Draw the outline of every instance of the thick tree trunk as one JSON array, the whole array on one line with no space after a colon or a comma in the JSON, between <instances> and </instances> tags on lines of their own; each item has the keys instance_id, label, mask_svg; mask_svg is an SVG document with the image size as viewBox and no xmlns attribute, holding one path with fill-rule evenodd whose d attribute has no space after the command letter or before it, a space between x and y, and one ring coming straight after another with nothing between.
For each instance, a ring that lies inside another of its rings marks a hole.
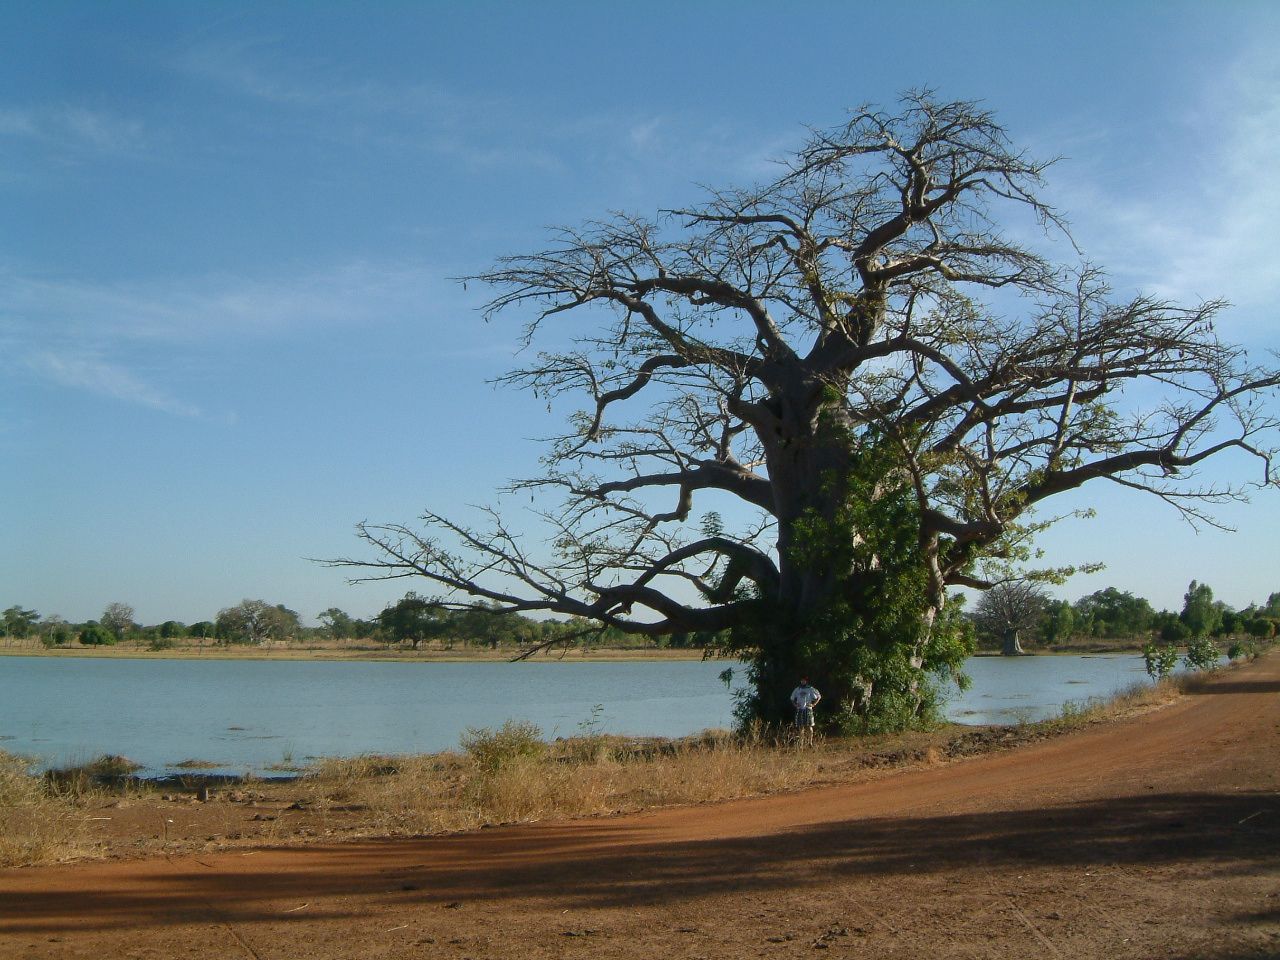
<instances>
[{"instance_id":1,"label":"thick tree trunk","mask_svg":"<svg viewBox=\"0 0 1280 960\"><path fill-rule=\"evenodd\" d=\"M1026 652L1021 645L1019 635L1019 630L1016 628L1010 628L1005 630L1003 635L1002 656L1018 656L1025 655Z\"/></svg>"},{"instance_id":2,"label":"thick tree trunk","mask_svg":"<svg viewBox=\"0 0 1280 960\"><path fill-rule=\"evenodd\" d=\"M920 620L902 632L901 610L879 609L886 562L871 541L864 541L854 504L861 510L883 490L894 491L896 481L883 449L855 446L853 425L846 421L842 403L825 404L823 387L796 383L796 390L775 394L772 403L778 430L763 433L778 525L779 588L769 600L771 623L757 625L753 716L780 725L794 719L789 696L802 677L807 677L823 696L815 716L820 726L845 725L878 709L872 701L890 691L900 711L920 706L921 678L904 681L901 670L888 682L877 656L907 658L912 672L922 669L924 648L944 597L921 598ZM895 563L901 563L901 544L894 544ZM918 534L907 532L913 547ZM887 608L896 600L884 597Z\"/></svg>"}]
</instances>

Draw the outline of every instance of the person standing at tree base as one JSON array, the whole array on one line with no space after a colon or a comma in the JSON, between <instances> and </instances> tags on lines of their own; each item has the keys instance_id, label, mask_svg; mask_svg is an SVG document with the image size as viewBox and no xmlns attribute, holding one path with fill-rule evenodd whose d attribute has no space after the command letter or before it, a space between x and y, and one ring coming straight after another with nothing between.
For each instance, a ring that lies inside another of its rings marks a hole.
<instances>
[{"instance_id":1,"label":"person standing at tree base","mask_svg":"<svg viewBox=\"0 0 1280 960\"><path fill-rule=\"evenodd\" d=\"M813 709L821 699L821 693L811 685L807 677L802 677L798 685L791 693L790 700L795 710L795 727L801 740L807 739L812 742L815 722Z\"/></svg>"}]
</instances>

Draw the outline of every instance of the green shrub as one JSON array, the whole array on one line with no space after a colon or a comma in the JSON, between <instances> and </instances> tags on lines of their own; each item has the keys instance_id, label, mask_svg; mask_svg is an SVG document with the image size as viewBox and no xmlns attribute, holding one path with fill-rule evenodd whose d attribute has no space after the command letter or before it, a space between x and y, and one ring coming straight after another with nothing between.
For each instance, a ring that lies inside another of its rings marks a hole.
<instances>
[{"instance_id":1,"label":"green shrub","mask_svg":"<svg viewBox=\"0 0 1280 960\"><path fill-rule=\"evenodd\" d=\"M173 649L176 645L175 640L170 637L164 636L159 636L151 639L148 645L150 651L156 652Z\"/></svg>"},{"instance_id":2,"label":"green shrub","mask_svg":"<svg viewBox=\"0 0 1280 960\"><path fill-rule=\"evenodd\" d=\"M1256 659L1260 653L1258 645L1255 641L1238 641L1232 643L1229 647L1227 653L1228 658L1233 661L1241 658Z\"/></svg>"},{"instance_id":3,"label":"green shrub","mask_svg":"<svg viewBox=\"0 0 1280 960\"><path fill-rule=\"evenodd\" d=\"M1217 647L1213 640L1206 636L1198 636L1188 642L1184 663L1189 669L1201 671L1214 669L1218 664L1220 655Z\"/></svg>"},{"instance_id":4,"label":"green shrub","mask_svg":"<svg viewBox=\"0 0 1280 960\"><path fill-rule=\"evenodd\" d=\"M115 634L99 624L90 623L81 630L78 638L81 645L114 645L117 641Z\"/></svg>"},{"instance_id":5,"label":"green shrub","mask_svg":"<svg viewBox=\"0 0 1280 960\"><path fill-rule=\"evenodd\" d=\"M547 746L543 741L541 728L531 722L508 720L499 729L485 728L467 728L462 735L460 741L462 747L480 769L491 772L520 759L537 759L545 753Z\"/></svg>"},{"instance_id":6,"label":"green shrub","mask_svg":"<svg viewBox=\"0 0 1280 960\"><path fill-rule=\"evenodd\" d=\"M1245 624L1245 628L1250 635L1256 638L1265 639L1275 636L1275 623L1269 619L1260 617L1248 620Z\"/></svg>"},{"instance_id":7,"label":"green shrub","mask_svg":"<svg viewBox=\"0 0 1280 960\"><path fill-rule=\"evenodd\" d=\"M1158 644L1149 641L1143 648L1142 652L1147 674L1155 680L1162 679L1170 675L1176 667L1178 659L1178 652L1176 646L1169 644Z\"/></svg>"}]
</instances>

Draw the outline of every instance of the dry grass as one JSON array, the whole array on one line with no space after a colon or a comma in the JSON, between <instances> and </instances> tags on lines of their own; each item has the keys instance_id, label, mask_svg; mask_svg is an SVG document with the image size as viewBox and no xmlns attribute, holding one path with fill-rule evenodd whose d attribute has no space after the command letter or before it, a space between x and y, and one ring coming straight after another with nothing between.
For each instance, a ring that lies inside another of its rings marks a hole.
<instances>
[{"instance_id":1,"label":"dry grass","mask_svg":"<svg viewBox=\"0 0 1280 960\"><path fill-rule=\"evenodd\" d=\"M1197 683L1204 684L1207 680L1207 674L1183 674L1173 677L1167 677L1156 682L1138 681L1107 698L1094 698L1081 702L1067 702L1057 717L1041 721L1033 725L1047 734L1062 733L1097 723L1110 721L1138 714L1170 703L1189 690Z\"/></svg>"},{"instance_id":2,"label":"dry grass","mask_svg":"<svg viewBox=\"0 0 1280 960\"><path fill-rule=\"evenodd\" d=\"M816 748L800 749L768 736L739 737L714 732L674 741L632 739L595 735L541 743L536 727L510 723L495 730L470 731L463 739L464 752L412 757L369 756L320 762L301 781L307 804L317 810L360 811L370 833L413 835L472 829L485 825L630 812L659 806L700 803L764 794L851 778L859 770L897 768L999 749L1153 709L1176 699L1193 680L1175 677L1157 684L1137 683L1112 698L1067 706L1059 717L1020 727L967 730L958 727L935 735L900 735L820 742Z\"/></svg>"},{"instance_id":3,"label":"dry grass","mask_svg":"<svg viewBox=\"0 0 1280 960\"><path fill-rule=\"evenodd\" d=\"M462 831L497 824L623 813L661 806L702 803L764 794L874 775L884 771L1000 749L1154 707L1178 697L1177 680L1154 686L1139 684L1110 700L1067 709L1061 717L1017 728L948 728L935 732L821 741L816 747L802 749L765 733L742 737L716 731L678 740L590 735L544 743L536 726L512 721L497 728L467 731L460 752L394 757L373 755L323 760L311 765L289 789L298 806L319 815L326 830L329 825L365 835L402 836Z\"/></svg>"},{"instance_id":4,"label":"dry grass","mask_svg":"<svg viewBox=\"0 0 1280 960\"><path fill-rule=\"evenodd\" d=\"M104 755L89 761L50 770L41 775L31 774L31 761L0 750L0 868L51 862L90 855L97 846L88 837L85 809L146 789L131 775L140 768L127 758L116 755Z\"/></svg>"},{"instance_id":5,"label":"dry grass","mask_svg":"<svg viewBox=\"0 0 1280 960\"><path fill-rule=\"evenodd\" d=\"M766 793L810 783L822 777L823 766L815 763L814 753L713 734L676 741L640 740L591 735L539 745L535 730L509 726L467 738L468 752L397 758L371 756L321 762L302 779L308 802L318 809L362 810L370 830L405 835L473 829L483 825L617 813L664 805L696 803Z\"/></svg>"},{"instance_id":6,"label":"dry grass","mask_svg":"<svg viewBox=\"0 0 1280 960\"><path fill-rule=\"evenodd\" d=\"M71 797L50 790L47 781L31 775L27 760L0 751L0 866L20 866L64 858L81 852L84 822Z\"/></svg>"}]
</instances>

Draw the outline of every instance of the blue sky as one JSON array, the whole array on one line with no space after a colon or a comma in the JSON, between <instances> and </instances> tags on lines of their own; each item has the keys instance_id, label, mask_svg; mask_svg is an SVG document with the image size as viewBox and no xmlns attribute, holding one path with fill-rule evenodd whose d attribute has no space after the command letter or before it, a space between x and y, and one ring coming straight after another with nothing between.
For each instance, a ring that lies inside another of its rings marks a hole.
<instances>
[{"instance_id":1,"label":"blue sky","mask_svg":"<svg viewBox=\"0 0 1280 960\"><path fill-rule=\"evenodd\" d=\"M535 470L538 444L560 421L526 396L488 385L512 364L520 317L485 325L476 313L484 292L449 280L540 244L546 229L618 209L644 214L698 200L699 186L752 183L803 136L805 124L832 125L859 102L890 103L901 90L929 84L945 99L981 98L1032 153L1061 156L1047 191L1066 213L1084 253L1109 269L1118 291L1234 302L1219 328L1262 358L1278 345L1274 251L1280 246L1280 11L1271 3L832 3L104 4L10 1L0 6L0 511L0 608L15 603L80 621L122 600L145 622L206 619L246 596L288 604L309 620L330 605L371 616L407 584L347 585L345 575L305 560L357 553L356 521L409 521L425 507L460 516L509 478ZM1041 540L1050 563L1106 562L1106 572L1070 582L1066 597L1114 584L1175 608L1193 576L1238 606L1279 589L1280 498L1271 491L1220 512L1238 533L1192 532L1167 507L1113 491L1089 492L1099 518L1059 527Z\"/></svg>"}]
</instances>

